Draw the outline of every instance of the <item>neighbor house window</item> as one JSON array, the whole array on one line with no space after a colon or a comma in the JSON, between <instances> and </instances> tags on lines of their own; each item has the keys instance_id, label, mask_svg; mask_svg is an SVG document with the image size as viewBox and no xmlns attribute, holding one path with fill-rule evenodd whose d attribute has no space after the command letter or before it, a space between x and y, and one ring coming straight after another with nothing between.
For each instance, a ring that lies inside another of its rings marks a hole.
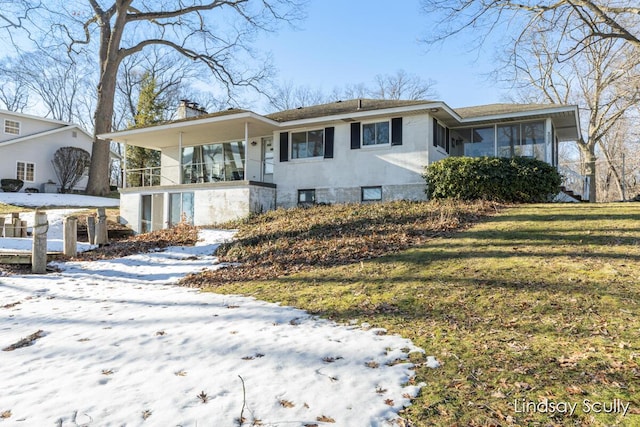
<instances>
[{"instance_id":1,"label":"neighbor house window","mask_svg":"<svg viewBox=\"0 0 640 427\"><path fill-rule=\"evenodd\" d=\"M383 121L385 122L370 123L362 125L362 145L367 146L389 144L390 138L390 126L388 121Z\"/></svg>"},{"instance_id":2,"label":"neighbor house window","mask_svg":"<svg viewBox=\"0 0 640 427\"><path fill-rule=\"evenodd\" d=\"M324 129L319 130L315 130L300 132L291 132L291 159L318 157L324 156Z\"/></svg>"},{"instance_id":3,"label":"neighbor house window","mask_svg":"<svg viewBox=\"0 0 640 427\"><path fill-rule=\"evenodd\" d=\"M316 194L314 189L306 189L302 190L298 190L298 204L304 205L313 204L316 202Z\"/></svg>"},{"instance_id":4,"label":"neighbor house window","mask_svg":"<svg viewBox=\"0 0 640 427\"><path fill-rule=\"evenodd\" d=\"M31 182L35 181L35 164L27 162L17 162L16 174L16 178L26 182Z\"/></svg>"},{"instance_id":5,"label":"neighbor house window","mask_svg":"<svg viewBox=\"0 0 640 427\"><path fill-rule=\"evenodd\" d=\"M382 201L382 186L376 186L374 187L361 187L361 199L363 202L372 201Z\"/></svg>"},{"instance_id":6,"label":"neighbor house window","mask_svg":"<svg viewBox=\"0 0 640 427\"><path fill-rule=\"evenodd\" d=\"M12 120L5 119L4 124L4 133L9 134L15 135L19 135L20 133L20 122Z\"/></svg>"}]
</instances>

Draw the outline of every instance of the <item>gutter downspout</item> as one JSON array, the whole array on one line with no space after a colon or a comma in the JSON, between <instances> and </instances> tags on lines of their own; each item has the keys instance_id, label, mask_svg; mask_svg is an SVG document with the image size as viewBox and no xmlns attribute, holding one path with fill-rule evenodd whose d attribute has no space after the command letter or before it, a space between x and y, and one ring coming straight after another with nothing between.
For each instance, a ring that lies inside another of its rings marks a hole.
<instances>
[{"instance_id":1,"label":"gutter downspout","mask_svg":"<svg viewBox=\"0 0 640 427\"><path fill-rule=\"evenodd\" d=\"M179 179L178 183L183 184L183 168L182 170L183 162L183 152L182 148L183 140L182 138L183 132L179 132L179 139L178 143L179 153L178 160L179 158L179 166L178 164L179 172L178 170L179 175Z\"/></svg>"},{"instance_id":2,"label":"gutter downspout","mask_svg":"<svg viewBox=\"0 0 640 427\"><path fill-rule=\"evenodd\" d=\"M127 148L128 146L127 141L125 138L123 145L123 158L122 162L123 166L122 165L123 171L122 182L122 186L125 190L127 187Z\"/></svg>"}]
</instances>

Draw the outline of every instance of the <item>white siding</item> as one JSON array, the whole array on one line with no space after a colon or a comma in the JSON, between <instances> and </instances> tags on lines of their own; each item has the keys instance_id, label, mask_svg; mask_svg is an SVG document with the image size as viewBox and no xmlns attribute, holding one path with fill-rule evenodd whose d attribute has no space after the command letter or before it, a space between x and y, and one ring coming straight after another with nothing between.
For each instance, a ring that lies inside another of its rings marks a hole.
<instances>
[{"instance_id":1,"label":"white siding","mask_svg":"<svg viewBox=\"0 0 640 427\"><path fill-rule=\"evenodd\" d=\"M429 131L431 122L428 115L403 116L403 145L368 146L357 149L350 149L350 123L340 122L335 123L334 150L334 158L291 159L286 162L279 162L279 144L276 144L274 182L277 186L277 206L287 207L294 206L297 202L297 193L299 189L316 189L316 201L320 203L360 202L360 187L365 186L383 186L383 200L398 199L424 199L424 182L422 174L428 162ZM279 142L279 133L274 133L274 140Z\"/></svg>"}]
</instances>

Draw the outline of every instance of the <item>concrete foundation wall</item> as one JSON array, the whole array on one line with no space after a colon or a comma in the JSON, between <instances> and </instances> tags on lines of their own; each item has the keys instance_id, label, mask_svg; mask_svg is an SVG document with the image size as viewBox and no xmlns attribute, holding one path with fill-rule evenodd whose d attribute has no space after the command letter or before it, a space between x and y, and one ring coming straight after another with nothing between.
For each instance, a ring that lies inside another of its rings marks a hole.
<instances>
[{"instance_id":1,"label":"concrete foundation wall","mask_svg":"<svg viewBox=\"0 0 640 427\"><path fill-rule=\"evenodd\" d=\"M245 180L227 183L210 185L204 188L195 184L187 185L146 188L142 191L128 190L121 192L120 203L120 210L121 222L132 228L136 233L140 232L141 212L141 196L146 195L154 195L153 199L154 207L154 229L168 227L169 209L169 195L173 193L192 192L194 196L193 224L197 226L206 226L246 217L252 212L259 213L275 208L276 202L276 191L275 187L249 184Z\"/></svg>"}]
</instances>

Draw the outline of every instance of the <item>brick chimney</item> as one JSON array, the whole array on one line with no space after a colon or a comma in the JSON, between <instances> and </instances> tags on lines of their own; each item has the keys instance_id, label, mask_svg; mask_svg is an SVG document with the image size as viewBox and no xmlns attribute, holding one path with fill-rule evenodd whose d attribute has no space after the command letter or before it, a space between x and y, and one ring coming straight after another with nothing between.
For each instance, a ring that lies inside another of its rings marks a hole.
<instances>
[{"instance_id":1,"label":"brick chimney","mask_svg":"<svg viewBox=\"0 0 640 427\"><path fill-rule=\"evenodd\" d=\"M185 99L181 100L176 113L176 119L184 119L193 117L197 117L202 115L207 114L207 111L202 108L195 102Z\"/></svg>"}]
</instances>

